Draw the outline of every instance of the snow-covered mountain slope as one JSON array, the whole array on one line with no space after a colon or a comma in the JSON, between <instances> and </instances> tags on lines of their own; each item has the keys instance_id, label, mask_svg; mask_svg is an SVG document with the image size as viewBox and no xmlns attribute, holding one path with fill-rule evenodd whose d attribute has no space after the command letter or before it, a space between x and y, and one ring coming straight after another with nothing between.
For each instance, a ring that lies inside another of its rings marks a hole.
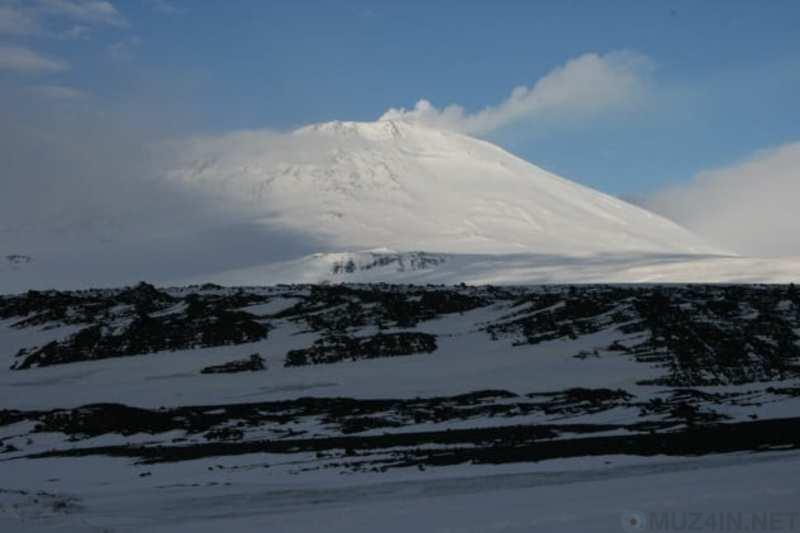
<instances>
[{"instance_id":1,"label":"snow-covered mountain slope","mask_svg":"<svg viewBox=\"0 0 800 533\"><path fill-rule=\"evenodd\" d=\"M211 282L223 285L341 282L359 283L380 282L470 284L737 282L784 283L800 281L800 258L745 258L716 249L670 221L632 205L551 174L482 140L400 121L381 121L373 123L335 122L305 127L287 135L239 134L219 139L194 140L179 150L181 157L164 176L171 183L210 195L243 211L245 236L220 231L219 238L188 232L126 252L131 260L120 260L120 249L48 250L27 263L19 254L0 262L0 293L14 293L31 289L104 287L131 284L143 279L168 286ZM206 250L187 257L207 238L214 254L225 259L211 264ZM135 258L156 252L165 256L162 262L143 262L129 269ZM220 244L227 235L234 235L230 243Z\"/></svg>"},{"instance_id":2,"label":"snow-covered mountain slope","mask_svg":"<svg viewBox=\"0 0 800 533\"><path fill-rule=\"evenodd\" d=\"M293 230L330 244L328 249L358 249L384 247L407 251L420 249L454 253L522 253L579 255L621 252L682 253L720 253L691 233L661 217L607 195L562 178L533 165L486 141L401 121L380 121L371 123L334 122L302 127L279 141L255 134L239 138L199 142L168 175L169 179L218 194L230 195L262 214L269 227Z\"/></svg>"},{"instance_id":3,"label":"snow-covered mountain slope","mask_svg":"<svg viewBox=\"0 0 800 533\"><path fill-rule=\"evenodd\" d=\"M732 256L685 254L599 254L581 257L523 254L454 254L415 252L397 252L389 250L372 250L357 252L318 253L295 260L232 270L210 275L178 280L170 280L170 284L185 285L210 282L228 286L242 285L253 286L283 283L366 283L456 284L460 283L504 285L571 283L794 283L800 281L800 258L751 258Z\"/></svg>"}]
</instances>

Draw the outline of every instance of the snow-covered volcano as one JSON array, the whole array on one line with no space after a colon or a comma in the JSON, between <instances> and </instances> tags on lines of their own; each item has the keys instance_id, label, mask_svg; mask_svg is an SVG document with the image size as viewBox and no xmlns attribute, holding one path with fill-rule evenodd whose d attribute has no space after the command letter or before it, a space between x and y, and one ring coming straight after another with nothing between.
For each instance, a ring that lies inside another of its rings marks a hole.
<instances>
[{"instance_id":1,"label":"snow-covered volcano","mask_svg":"<svg viewBox=\"0 0 800 533\"><path fill-rule=\"evenodd\" d=\"M659 216L536 167L490 143L453 132L443 131L407 122L387 120L369 123L333 122L304 127L276 140L253 133L234 139L206 143L168 174L172 179L241 201L243 206L255 209L267 227L298 232L321 241L331 249L348 250L383 247L401 251L422 250L449 253L528 253L578 256L600 253L646 252L651 253L720 253L690 232Z\"/></svg>"}]
</instances>

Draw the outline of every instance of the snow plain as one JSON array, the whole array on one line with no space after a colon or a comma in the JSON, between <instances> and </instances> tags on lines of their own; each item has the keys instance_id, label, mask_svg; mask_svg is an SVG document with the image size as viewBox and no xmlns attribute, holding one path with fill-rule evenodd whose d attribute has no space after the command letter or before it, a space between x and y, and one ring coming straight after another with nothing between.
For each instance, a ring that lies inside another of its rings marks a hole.
<instances>
[{"instance_id":1,"label":"snow plain","mask_svg":"<svg viewBox=\"0 0 800 533\"><path fill-rule=\"evenodd\" d=\"M769 450L697 456L600 455L527 462L396 468L381 472L353 470L311 452L233 454L151 464L136 458L99 455L26 458L27 454L57 449L152 445L203 438L185 432L114 434L72 439L55 432L36 432L27 421L0 427L0 441L25 451L0 453L0 527L4 531L38 532L231 531L451 532L596 531L610 532L658 530L651 524L632 529L626 519L674 520L676 527L700 514L706 527L721 519L768 520L789 532L800 526L795 506L800 496L800 456L796 450ZM449 396L487 389L506 390L521 395L575 388L625 390L644 402L672 394L672 388L639 383L663 375L667 369L606 349L614 340L634 339L639 333L623 334L615 327L573 338L518 345L513 338L490 339L483 327L524 309L511 300L421 321L413 331L436 335L439 347L434 353L295 367L283 366L288 351L309 346L318 336L302 322L278 316L298 303L309 288L254 288L270 301L241 308L270 318L270 338L255 343L164 352L19 370L8 368L19 348L64 337L75 331L75 326L12 328L12 319L0 323L0 405L9 410L63 409L110 402L155 409L193 405L224 405L314 397L389 398L423 398ZM740 394L745 401L715 403L713 408L733 421L794 417L800 408L800 398L769 393L769 387L797 386L796 378L782 381L694 387L706 395ZM637 407L620 406L594 413L536 413L416 424L392 432L486 428L500 425L565 423L624 424L658 420L658 416L642 414ZM267 371L214 375L200 374L199 369L255 353L264 355ZM297 417L289 429L324 437L333 431L324 420ZM276 438L282 425L268 424L247 438ZM359 336L377 333L368 323L358 330ZM236 289L208 289L212 293L236 295ZM379 428L362 433L378 437L387 431ZM792 312L792 303L778 303L783 312ZM175 295L185 294L187 289L173 289ZM393 450L373 454L379 459ZM180 313L182 303L169 310ZM606 435L625 435L616 429Z\"/></svg>"}]
</instances>

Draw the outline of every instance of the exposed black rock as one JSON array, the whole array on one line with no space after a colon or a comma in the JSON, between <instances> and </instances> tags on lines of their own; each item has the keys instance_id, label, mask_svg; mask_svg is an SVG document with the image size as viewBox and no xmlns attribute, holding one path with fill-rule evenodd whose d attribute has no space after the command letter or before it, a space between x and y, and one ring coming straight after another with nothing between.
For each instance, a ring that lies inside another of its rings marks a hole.
<instances>
[{"instance_id":1,"label":"exposed black rock","mask_svg":"<svg viewBox=\"0 0 800 533\"><path fill-rule=\"evenodd\" d=\"M326 364L349 360L353 361L357 360L408 355L420 353L431 353L437 349L435 336L426 333L408 332L381 334L369 337L356 338L344 336L331 336L316 341L313 346L305 349L289 351L286 358L286 366L299 366L313 364Z\"/></svg>"},{"instance_id":2,"label":"exposed black rock","mask_svg":"<svg viewBox=\"0 0 800 533\"><path fill-rule=\"evenodd\" d=\"M192 348L242 344L267 338L268 328L246 312L226 309L212 305L194 306L190 303L184 311L178 310L171 313L150 313L144 310L152 305L152 299L143 304L139 303L135 313L121 324L102 321L83 329L61 341L53 341L41 347L22 350L17 355L19 361L11 368L20 369L74 362L144 354L153 352L182 350Z\"/></svg>"},{"instance_id":3,"label":"exposed black rock","mask_svg":"<svg viewBox=\"0 0 800 533\"><path fill-rule=\"evenodd\" d=\"M33 261L32 257L26 255L18 254L10 254L5 256L5 259L7 263L13 266L28 264Z\"/></svg>"},{"instance_id":4,"label":"exposed black rock","mask_svg":"<svg viewBox=\"0 0 800 533\"><path fill-rule=\"evenodd\" d=\"M488 325L485 329L493 339L512 337L515 344L534 344L561 339L574 339L580 336L607 330L631 340L616 340L604 350L626 354L641 362L661 365L669 371L665 376L641 384L685 386L735 384L786 379L800 376L800 315L794 301L796 290L789 286L696 286L631 287L595 286L560 288L536 292L518 300L514 312L501 322ZM589 356L585 351L579 357Z\"/></svg>"},{"instance_id":5,"label":"exposed black rock","mask_svg":"<svg viewBox=\"0 0 800 533\"><path fill-rule=\"evenodd\" d=\"M245 359L231 361L223 364L209 366L202 369L201 373L206 374L229 373L234 373L250 371L259 371L267 369L264 359L256 352Z\"/></svg>"},{"instance_id":6,"label":"exposed black rock","mask_svg":"<svg viewBox=\"0 0 800 533\"><path fill-rule=\"evenodd\" d=\"M641 384L683 387L794 379L800 375L800 295L794 285L584 286L511 287L346 285L227 289L211 285L162 290L144 283L123 290L33 291L20 295L0 297L0 317L16 328L82 326L79 332L46 345L24 347L17 355L16 369L162 351L245 343L266 338L270 321L288 321L319 337L311 347L290 353L285 364L292 366L429 352L436 349L436 339L414 330L420 323L489 306L506 313L476 327L485 331L489 339L518 346L573 339L603 332L610 341L576 350L575 357L625 357L662 368L664 374ZM248 306L270 302L275 298L292 298L297 302L282 311L257 315L247 312ZM373 335L375 329L386 332L383 337Z\"/></svg>"},{"instance_id":7,"label":"exposed black rock","mask_svg":"<svg viewBox=\"0 0 800 533\"><path fill-rule=\"evenodd\" d=\"M433 319L439 316L452 313L462 313L488 304L488 300L481 295L465 293L454 289L429 288L405 286L401 287L384 285L374 286L340 286L311 286L309 295L300 303L276 315L275 318L288 318L305 322L310 330L328 333L341 333L355 327L374 325L381 327L413 327L420 322Z\"/></svg>"},{"instance_id":8,"label":"exposed black rock","mask_svg":"<svg viewBox=\"0 0 800 533\"><path fill-rule=\"evenodd\" d=\"M338 465L363 470L384 470L392 468L465 464L503 464L600 455L671 456L694 456L745 451L768 451L777 449L800 449L800 417L713 425L668 432L605 436L590 435L625 428L613 425L585 424L529 426L507 426L432 432L398 433L377 435L255 441L227 440L197 444L162 446L123 445L53 450L24 456L28 458L79 457L98 455L135 458L145 464L194 460L203 458L261 453L280 454L311 452L333 452L342 457L359 457L363 460ZM578 434L579 438L554 438L561 434ZM374 452L385 456L380 458L370 457Z\"/></svg>"},{"instance_id":9,"label":"exposed black rock","mask_svg":"<svg viewBox=\"0 0 800 533\"><path fill-rule=\"evenodd\" d=\"M33 422L36 432L59 432L74 438L82 438L108 434L159 433L176 430L197 434L235 426L240 429L257 428L279 429L290 422L318 422L336 432L347 434L382 428L498 418L504 419L535 414L562 419L589 415L618 408L629 408L633 419L650 415L647 423L627 426L632 430L668 429L723 420L728 417L714 409L748 404L753 393L709 393L691 389L680 389L644 402L625 390L573 388L555 392L533 393L522 396L504 390L483 390L453 396L405 399L303 398L295 400L150 409L145 409L116 404L94 404L76 408L45 411L0 410L0 427L26 421ZM773 394L783 394L783 390L767 389Z\"/></svg>"}]
</instances>

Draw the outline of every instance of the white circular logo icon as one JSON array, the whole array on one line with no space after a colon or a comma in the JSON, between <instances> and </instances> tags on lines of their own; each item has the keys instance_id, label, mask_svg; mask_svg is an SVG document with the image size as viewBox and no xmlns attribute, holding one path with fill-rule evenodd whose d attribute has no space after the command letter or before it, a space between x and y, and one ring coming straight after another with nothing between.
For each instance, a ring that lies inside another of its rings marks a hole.
<instances>
[{"instance_id":1,"label":"white circular logo icon","mask_svg":"<svg viewBox=\"0 0 800 533\"><path fill-rule=\"evenodd\" d=\"M639 532L644 530L646 525L646 518L644 513L636 511L627 511L622 514L622 526L624 531L631 533Z\"/></svg>"}]
</instances>

